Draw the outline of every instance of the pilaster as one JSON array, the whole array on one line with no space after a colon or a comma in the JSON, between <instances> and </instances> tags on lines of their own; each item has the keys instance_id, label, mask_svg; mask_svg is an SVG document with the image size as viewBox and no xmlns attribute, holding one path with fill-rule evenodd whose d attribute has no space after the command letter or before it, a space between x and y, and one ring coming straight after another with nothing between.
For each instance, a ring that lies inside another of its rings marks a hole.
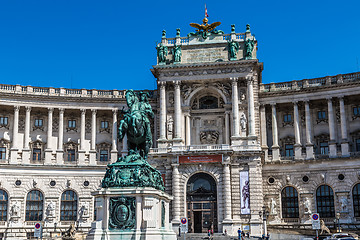
<instances>
[{"instance_id":1,"label":"pilaster","mask_svg":"<svg viewBox=\"0 0 360 240\"><path fill-rule=\"evenodd\" d=\"M19 147L18 140L18 130L19 118L19 114L20 106L14 106L14 114L13 129L12 142L12 146L10 150L10 159L9 163L12 164L16 164L19 162L17 161L18 155L18 145Z\"/></svg>"},{"instance_id":2,"label":"pilaster","mask_svg":"<svg viewBox=\"0 0 360 240\"><path fill-rule=\"evenodd\" d=\"M280 159L280 148L278 144L278 134L277 121L276 108L276 104L274 103L272 103L272 133L273 137L272 154L272 160L275 161L281 160Z\"/></svg>"},{"instance_id":3,"label":"pilaster","mask_svg":"<svg viewBox=\"0 0 360 240\"><path fill-rule=\"evenodd\" d=\"M314 152L312 140L312 132L311 115L310 111L309 102L308 100L305 100L305 115L306 133L306 159L314 159Z\"/></svg>"},{"instance_id":4,"label":"pilaster","mask_svg":"<svg viewBox=\"0 0 360 240\"><path fill-rule=\"evenodd\" d=\"M54 109L52 108L48 108L48 119L47 136L47 147L45 151L45 160L44 164L47 165L48 165L52 164L52 133L53 111Z\"/></svg>"}]
</instances>

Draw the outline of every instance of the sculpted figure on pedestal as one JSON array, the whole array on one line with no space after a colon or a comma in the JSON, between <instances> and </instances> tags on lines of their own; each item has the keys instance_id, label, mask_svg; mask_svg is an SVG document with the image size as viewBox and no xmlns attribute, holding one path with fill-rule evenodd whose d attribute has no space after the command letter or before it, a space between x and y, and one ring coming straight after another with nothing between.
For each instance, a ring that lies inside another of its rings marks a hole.
<instances>
[{"instance_id":1,"label":"sculpted figure on pedestal","mask_svg":"<svg viewBox=\"0 0 360 240\"><path fill-rule=\"evenodd\" d=\"M173 58L174 62L181 62L181 57L182 53L181 50L181 46L180 46L176 44L175 43L173 50Z\"/></svg>"},{"instance_id":2,"label":"sculpted figure on pedestal","mask_svg":"<svg viewBox=\"0 0 360 240\"><path fill-rule=\"evenodd\" d=\"M155 48L157 49L158 61L160 63L165 63L166 59L166 57L168 54L168 50L166 46L165 46L161 43Z\"/></svg>"},{"instance_id":3,"label":"sculpted figure on pedestal","mask_svg":"<svg viewBox=\"0 0 360 240\"><path fill-rule=\"evenodd\" d=\"M245 59L252 59L252 54L254 46L254 40L248 39L245 42L245 48L246 50L245 55Z\"/></svg>"},{"instance_id":4,"label":"sculpted figure on pedestal","mask_svg":"<svg viewBox=\"0 0 360 240\"><path fill-rule=\"evenodd\" d=\"M126 99L129 109L125 111L123 109L124 117L120 122L119 129L119 140L122 140L125 134L127 134L128 140L128 144L129 150L139 151L140 156L146 159L150 148L152 145L152 136L149 118L153 118L154 116L152 109L148 101L148 97L147 93L140 92L140 101L136 93L132 90L128 90L126 93Z\"/></svg>"},{"instance_id":5,"label":"sculpted figure on pedestal","mask_svg":"<svg viewBox=\"0 0 360 240\"><path fill-rule=\"evenodd\" d=\"M247 120L246 116L243 112L240 118L240 123L241 129L242 131L246 131L246 128Z\"/></svg>"},{"instance_id":6,"label":"sculpted figure on pedestal","mask_svg":"<svg viewBox=\"0 0 360 240\"><path fill-rule=\"evenodd\" d=\"M236 60L238 49L239 51L239 44L233 40L229 41L228 42L228 49L230 57L230 60Z\"/></svg>"}]
</instances>

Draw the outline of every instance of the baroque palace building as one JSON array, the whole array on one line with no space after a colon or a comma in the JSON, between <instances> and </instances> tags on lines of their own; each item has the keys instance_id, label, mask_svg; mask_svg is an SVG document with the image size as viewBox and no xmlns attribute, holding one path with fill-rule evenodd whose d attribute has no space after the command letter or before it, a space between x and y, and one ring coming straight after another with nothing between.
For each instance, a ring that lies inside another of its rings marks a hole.
<instances>
[{"instance_id":1,"label":"baroque palace building","mask_svg":"<svg viewBox=\"0 0 360 240\"><path fill-rule=\"evenodd\" d=\"M254 236L261 236L265 229L264 214L270 231L311 229L310 214L317 212L329 227L333 226L334 220L338 220L343 228L355 229L360 222L360 73L341 74L334 76L279 83L262 84L263 64L256 58L257 42L248 25L245 33L236 33L233 24L229 35L214 29L201 30L182 37L178 28L175 38L167 38L164 30L161 42L157 45L158 62L151 70L158 83L158 89L149 91L149 100L155 114L152 124L154 145L149 154L149 162L161 172L167 192L173 196L170 217L173 227L177 232L182 217L188 217L190 233L206 232L209 228L232 235L240 228ZM41 222L43 226L43 236L49 236L54 232L64 231L74 221L80 232L86 233L96 219L96 213L104 207L92 197L91 193L99 188L106 169L106 165L116 161L119 155L127 155L127 142L117 142L118 121L122 118L121 108L126 107L125 91L53 88L0 84L0 237L5 239L25 239L33 236L35 222Z\"/></svg>"}]
</instances>

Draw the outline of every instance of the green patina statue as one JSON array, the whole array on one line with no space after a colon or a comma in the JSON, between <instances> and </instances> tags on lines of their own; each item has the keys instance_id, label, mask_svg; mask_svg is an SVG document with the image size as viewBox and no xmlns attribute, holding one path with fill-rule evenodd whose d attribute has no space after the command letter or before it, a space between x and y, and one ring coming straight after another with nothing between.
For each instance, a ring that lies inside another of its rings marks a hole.
<instances>
[{"instance_id":1,"label":"green patina statue","mask_svg":"<svg viewBox=\"0 0 360 240\"><path fill-rule=\"evenodd\" d=\"M158 60L159 64L165 64L166 60L166 56L168 55L168 48L161 43L156 47L157 51Z\"/></svg>"},{"instance_id":2,"label":"green patina statue","mask_svg":"<svg viewBox=\"0 0 360 240\"><path fill-rule=\"evenodd\" d=\"M230 60L237 60L237 53L239 49L239 43L234 41L235 40L230 40L232 41L228 41L228 51L230 56Z\"/></svg>"},{"instance_id":3,"label":"green patina statue","mask_svg":"<svg viewBox=\"0 0 360 240\"><path fill-rule=\"evenodd\" d=\"M182 53L181 50L181 46L180 46L176 44L175 43L173 50L172 48L173 58L174 62L181 62L181 57Z\"/></svg>"},{"instance_id":4,"label":"green patina statue","mask_svg":"<svg viewBox=\"0 0 360 240\"><path fill-rule=\"evenodd\" d=\"M255 44L254 40L250 39L247 39L245 42L245 50L246 48L245 55L245 59L248 60L246 59L250 59L254 58L252 56L253 49L254 47L254 42Z\"/></svg>"},{"instance_id":5,"label":"green patina statue","mask_svg":"<svg viewBox=\"0 0 360 240\"><path fill-rule=\"evenodd\" d=\"M126 133L128 141L128 156L120 157L117 162L108 165L108 168L102 182L102 187L106 188L111 187L152 187L160 190L164 190L164 186L160 172L159 172L146 161L150 148L152 145L152 137L150 119L155 117L148 99L148 93L142 92L136 93L132 90L128 90L126 93L126 101L128 106L128 110L122 110L124 116L119 125L118 138L122 140Z\"/></svg>"}]
</instances>

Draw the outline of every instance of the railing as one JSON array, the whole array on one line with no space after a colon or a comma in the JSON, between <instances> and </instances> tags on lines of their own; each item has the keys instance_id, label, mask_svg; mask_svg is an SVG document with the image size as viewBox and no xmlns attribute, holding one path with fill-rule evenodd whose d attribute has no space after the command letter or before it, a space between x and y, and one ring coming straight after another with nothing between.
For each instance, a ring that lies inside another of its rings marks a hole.
<instances>
[{"instance_id":1,"label":"railing","mask_svg":"<svg viewBox=\"0 0 360 240\"><path fill-rule=\"evenodd\" d=\"M333 85L350 82L360 81L360 72L354 72L356 73L342 74L312 79L296 80L288 82L274 83L267 84L263 84L260 86L261 92L271 92L280 91L293 90L297 90L305 88L319 87L322 86Z\"/></svg>"},{"instance_id":2,"label":"railing","mask_svg":"<svg viewBox=\"0 0 360 240\"><path fill-rule=\"evenodd\" d=\"M300 223L299 218L284 218L281 220L285 223L299 223L299 221Z\"/></svg>"},{"instance_id":3,"label":"railing","mask_svg":"<svg viewBox=\"0 0 360 240\"><path fill-rule=\"evenodd\" d=\"M173 152L191 152L212 151L257 151L262 150L258 147L246 145L242 146L232 146L225 144L218 144L216 145L200 145L180 146L174 146L167 148L151 148L149 153L152 154L157 154Z\"/></svg>"},{"instance_id":4,"label":"railing","mask_svg":"<svg viewBox=\"0 0 360 240\"><path fill-rule=\"evenodd\" d=\"M222 41L226 41L231 40L232 36L231 38L232 35L236 37L234 38L239 41L243 41L245 38L246 34L244 33L235 33L231 34L224 34L214 35L220 38L216 38L216 41L221 41L221 37L222 37ZM175 44L176 43L180 43L184 45L186 45L190 44L190 42L189 37L178 37L174 38L166 38L164 42L165 42L165 45L170 46Z\"/></svg>"},{"instance_id":5,"label":"railing","mask_svg":"<svg viewBox=\"0 0 360 240\"><path fill-rule=\"evenodd\" d=\"M16 85L0 84L0 93L10 93L8 92L14 93L32 95L58 96L75 97L83 97L90 98L94 97L101 98L125 98L125 90L98 90L76 89L72 89L45 87L40 87L24 86ZM143 90L143 92L148 92L152 99L156 98L155 90ZM135 92L140 92L136 90Z\"/></svg>"}]
</instances>

